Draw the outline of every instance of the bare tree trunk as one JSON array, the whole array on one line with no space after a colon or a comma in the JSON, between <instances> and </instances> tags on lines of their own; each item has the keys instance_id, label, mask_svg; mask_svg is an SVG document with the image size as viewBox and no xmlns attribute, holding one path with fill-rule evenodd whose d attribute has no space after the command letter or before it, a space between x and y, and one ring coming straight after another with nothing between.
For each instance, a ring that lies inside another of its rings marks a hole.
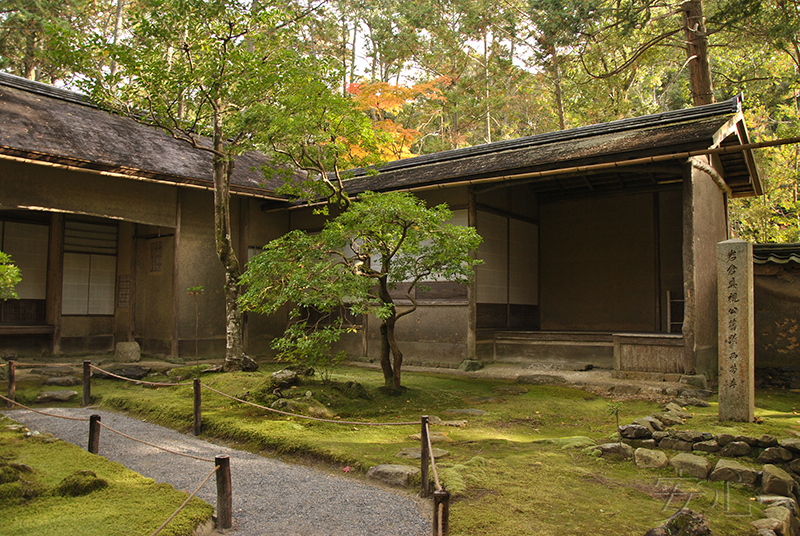
<instances>
[{"instance_id":1,"label":"bare tree trunk","mask_svg":"<svg viewBox=\"0 0 800 536\"><path fill-rule=\"evenodd\" d=\"M685 37L687 42L687 55L689 62L690 81L693 105L697 106L714 103L713 87L710 67L708 59L708 44L707 33L701 0L688 0L679 6L683 15Z\"/></svg>"},{"instance_id":2,"label":"bare tree trunk","mask_svg":"<svg viewBox=\"0 0 800 536\"><path fill-rule=\"evenodd\" d=\"M220 116L214 115L214 148L217 153L214 157L214 175L215 241L217 254L225 269L225 283L224 287L226 311L226 354L223 368L226 372L238 370L251 371L258 369L258 365L244 353L242 326L242 314L237 301L240 293L238 280L241 274L240 267L232 242L230 218L230 181L234 167L234 159L222 155L225 147Z\"/></svg>"},{"instance_id":3,"label":"bare tree trunk","mask_svg":"<svg viewBox=\"0 0 800 536\"><path fill-rule=\"evenodd\" d=\"M116 8L115 18L115 22L113 34L113 44L116 45L118 41L121 30L123 14L123 11L125 0L118 0ZM117 69L117 65L116 60L112 60L110 67L110 73L112 77L115 74Z\"/></svg>"},{"instance_id":4,"label":"bare tree trunk","mask_svg":"<svg viewBox=\"0 0 800 536\"><path fill-rule=\"evenodd\" d=\"M401 383L402 354L399 349L394 336L394 329L397 318L395 313L393 301L389 292L387 275L379 278L378 285L379 298L384 304L388 304L392 307L392 312L391 316L383 321L380 327L381 341L381 364L386 388L400 389ZM388 273L388 266L383 266L383 273Z\"/></svg>"}]
</instances>

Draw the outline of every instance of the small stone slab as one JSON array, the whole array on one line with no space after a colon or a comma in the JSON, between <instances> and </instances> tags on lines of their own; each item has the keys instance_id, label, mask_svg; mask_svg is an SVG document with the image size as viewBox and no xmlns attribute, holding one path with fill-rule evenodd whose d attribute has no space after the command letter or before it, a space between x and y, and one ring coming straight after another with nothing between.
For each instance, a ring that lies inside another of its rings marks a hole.
<instances>
[{"instance_id":1,"label":"small stone slab","mask_svg":"<svg viewBox=\"0 0 800 536\"><path fill-rule=\"evenodd\" d=\"M392 486L405 487L407 488L412 478L420 474L420 468L396 464L380 464L370 468L367 473L367 478L379 481Z\"/></svg>"},{"instance_id":2,"label":"small stone slab","mask_svg":"<svg viewBox=\"0 0 800 536\"><path fill-rule=\"evenodd\" d=\"M130 379L141 380L149 374L151 370L149 367L138 365L113 365L107 368L107 371L119 376ZM93 370L92 373L92 377L100 379L118 379L101 371Z\"/></svg>"},{"instance_id":3,"label":"small stone slab","mask_svg":"<svg viewBox=\"0 0 800 536\"><path fill-rule=\"evenodd\" d=\"M735 436L731 434L727 433L720 433L715 436L715 439L720 446L723 447L727 445L733 441Z\"/></svg>"},{"instance_id":4,"label":"small stone slab","mask_svg":"<svg viewBox=\"0 0 800 536\"><path fill-rule=\"evenodd\" d=\"M718 461L714 469L709 476L709 481L724 481L750 485L755 484L758 478L758 472L735 461L722 458Z\"/></svg>"},{"instance_id":5,"label":"small stone slab","mask_svg":"<svg viewBox=\"0 0 800 536\"><path fill-rule=\"evenodd\" d=\"M759 439L757 444L758 448L767 448L774 447L778 446L778 439L774 436L765 434Z\"/></svg>"},{"instance_id":6,"label":"small stone slab","mask_svg":"<svg viewBox=\"0 0 800 536\"><path fill-rule=\"evenodd\" d=\"M464 408L462 409L449 409L442 411L443 414L450 415L465 415L480 416L485 415L489 412L483 410L472 408Z\"/></svg>"},{"instance_id":7,"label":"small stone slab","mask_svg":"<svg viewBox=\"0 0 800 536\"><path fill-rule=\"evenodd\" d=\"M676 469L681 476L688 476L700 479L707 479L710 469L710 464L707 458L687 453L682 453L677 455L670 460L670 464Z\"/></svg>"},{"instance_id":8,"label":"small stone slab","mask_svg":"<svg viewBox=\"0 0 800 536\"><path fill-rule=\"evenodd\" d=\"M468 359L461 362L457 370L464 371L475 371L480 370L484 368L484 363L479 360L468 360Z\"/></svg>"},{"instance_id":9,"label":"small stone slab","mask_svg":"<svg viewBox=\"0 0 800 536\"><path fill-rule=\"evenodd\" d=\"M35 374L43 376L54 377L67 376L75 374L75 369L72 367L64 365L65 366L48 366L41 368L31 369L30 372L31 374Z\"/></svg>"},{"instance_id":10,"label":"small stone slab","mask_svg":"<svg viewBox=\"0 0 800 536\"><path fill-rule=\"evenodd\" d=\"M283 369L272 373L271 375L272 381L275 387L282 388L290 387L298 384L298 376L296 372L292 370L287 369Z\"/></svg>"},{"instance_id":11,"label":"small stone slab","mask_svg":"<svg viewBox=\"0 0 800 536\"><path fill-rule=\"evenodd\" d=\"M791 451L796 453L800 453L800 438L785 438L780 441L780 446L781 446Z\"/></svg>"},{"instance_id":12,"label":"small stone slab","mask_svg":"<svg viewBox=\"0 0 800 536\"><path fill-rule=\"evenodd\" d=\"M622 443L607 443L599 445L590 448L590 450L600 451L600 456L606 457L609 456L615 457L614 456L625 458L631 458L634 454L634 449L629 445Z\"/></svg>"},{"instance_id":13,"label":"small stone slab","mask_svg":"<svg viewBox=\"0 0 800 536\"><path fill-rule=\"evenodd\" d=\"M749 522L758 532L759 536L762 534L769 534L770 532L774 535L780 534L784 534L785 527L779 520L772 518L764 518Z\"/></svg>"},{"instance_id":14,"label":"small stone slab","mask_svg":"<svg viewBox=\"0 0 800 536\"><path fill-rule=\"evenodd\" d=\"M463 399L464 404L475 405L489 403L496 403L501 401L501 399L496 397L480 397L474 396L476 397L470 397Z\"/></svg>"},{"instance_id":15,"label":"small stone slab","mask_svg":"<svg viewBox=\"0 0 800 536\"><path fill-rule=\"evenodd\" d=\"M528 389L520 385L500 385L493 388L493 391L503 394L512 395L519 395L528 393L530 391Z\"/></svg>"},{"instance_id":16,"label":"small stone slab","mask_svg":"<svg viewBox=\"0 0 800 536\"><path fill-rule=\"evenodd\" d=\"M671 436L679 440L693 443L702 441L705 439L703 433L698 431L690 430L674 430L671 434Z\"/></svg>"},{"instance_id":17,"label":"small stone slab","mask_svg":"<svg viewBox=\"0 0 800 536\"><path fill-rule=\"evenodd\" d=\"M652 431L649 427L637 424L619 426L618 430L621 436L622 437L628 439L650 439L652 436Z\"/></svg>"},{"instance_id":18,"label":"small stone slab","mask_svg":"<svg viewBox=\"0 0 800 536\"><path fill-rule=\"evenodd\" d=\"M668 457L662 452L658 450L654 450L643 448L637 448L634 454L634 459L637 467L641 469L660 468L666 467L669 463Z\"/></svg>"},{"instance_id":19,"label":"small stone slab","mask_svg":"<svg viewBox=\"0 0 800 536\"><path fill-rule=\"evenodd\" d=\"M422 451L421 447L410 447L403 449L396 454L397 457L412 459L421 459L422 456L421 451ZM444 450L436 448L432 448L431 452L434 458L438 459L439 458L449 455L449 451Z\"/></svg>"},{"instance_id":20,"label":"small stone slab","mask_svg":"<svg viewBox=\"0 0 800 536\"><path fill-rule=\"evenodd\" d=\"M429 436L431 443L453 442L453 441L446 433L442 432L430 432ZM409 436L409 440L416 441L421 441L421 434L417 433Z\"/></svg>"},{"instance_id":21,"label":"small stone slab","mask_svg":"<svg viewBox=\"0 0 800 536\"><path fill-rule=\"evenodd\" d=\"M765 495L778 495L791 497L792 493L796 486L794 479L784 470L772 464L767 464L763 466L762 481L762 490Z\"/></svg>"},{"instance_id":22,"label":"small stone slab","mask_svg":"<svg viewBox=\"0 0 800 536\"><path fill-rule=\"evenodd\" d=\"M710 440L706 441L703 441L693 444L693 451L710 452L717 452L721 450L721 448L718 443L714 440Z\"/></svg>"},{"instance_id":23,"label":"small stone slab","mask_svg":"<svg viewBox=\"0 0 800 536\"><path fill-rule=\"evenodd\" d=\"M42 383L47 386L58 386L65 387L74 386L82 384L82 380L74 376L65 376L63 377L50 377L45 379Z\"/></svg>"},{"instance_id":24,"label":"small stone slab","mask_svg":"<svg viewBox=\"0 0 800 536\"><path fill-rule=\"evenodd\" d=\"M691 452L693 449L693 443L685 441L682 441L673 437L667 437L662 439L659 443L659 447L663 449L678 450L678 451Z\"/></svg>"},{"instance_id":25,"label":"small stone slab","mask_svg":"<svg viewBox=\"0 0 800 536\"><path fill-rule=\"evenodd\" d=\"M800 510L795 499L788 497L776 495L761 495L757 497L758 502L767 506L783 506L795 513L795 515L800 515Z\"/></svg>"},{"instance_id":26,"label":"small stone slab","mask_svg":"<svg viewBox=\"0 0 800 536\"><path fill-rule=\"evenodd\" d=\"M634 448L641 448L652 449L656 448L657 444L655 440L651 439L623 439L623 443L624 442Z\"/></svg>"},{"instance_id":27,"label":"small stone slab","mask_svg":"<svg viewBox=\"0 0 800 536\"><path fill-rule=\"evenodd\" d=\"M531 374L527 375L521 375L516 378L516 383L536 385L557 384L566 384L567 380L563 376L544 374Z\"/></svg>"},{"instance_id":28,"label":"small stone slab","mask_svg":"<svg viewBox=\"0 0 800 536\"><path fill-rule=\"evenodd\" d=\"M58 391L46 391L39 394L36 399L36 403L55 402L66 402L78 396L77 391L67 390L62 390Z\"/></svg>"},{"instance_id":29,"label":"small stone slab","mask_svg":"<svg viewBox=\"0 0 800 536\"><path fill-rule=\"evenodd\" d=\"M652 416L657 419L666 427L680 425L684 423L684 419L679 415L673 412L662 412L653 414Z\"/></svg>"}]
</instances>

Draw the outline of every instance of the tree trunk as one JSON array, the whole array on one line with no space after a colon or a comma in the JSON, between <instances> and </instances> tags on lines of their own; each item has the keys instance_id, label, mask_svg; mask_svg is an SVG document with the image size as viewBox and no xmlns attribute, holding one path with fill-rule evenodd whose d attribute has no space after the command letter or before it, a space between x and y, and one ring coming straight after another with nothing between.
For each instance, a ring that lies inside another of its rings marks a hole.
<instances>
[{"instance_id":1,"label":"tree trunk","mask_svg":"<svg viewBox=\"0 0 800 536\"><path fill-rule=\"evenodd\" d=\"M258 369L258 365L244 353L242 329L242 314L237 301L240 293L238 281L241 274L240 267L232 242L230 219L230 181L234 166L233 156L224 156L224 142L221 118L215 114L214 121L214 147L217 154L213 157L214 172L215 238L216 250L225 270L225 283L224 287L226 311L226 354L223 368L226 372L238 370L251 371Z\"/></svg>"},{"instance_id":2,"label":"tree trunk","mask_svg":"<svg viewBox=\"0 0 800 536\"><path fill-rule=\"evenodd\" d=\"M403 356L395 339L395 330L396 318L392 316L387 323L387 327L386 334L388 341L387 341L393 356L393 372L391 384L393 390L399 390L401 387L401 373Z\"/></svg>"},{"instance_id":3,"label":"tree trunk","mask_svg":"<svg viewBox=\"0 0 800 536\"><path fill-rule=\"evenodd\" d=\"M384 375L385 387L395 389L400 389L401 385L402 351L401 353L395 339L394 330L397 319L393 302L388 287L388 277L384 275L378 279L378 287L379 299L385 304L390 305L392 311L391 316L384 320L380 326L381 342L381 367ZM381 271L385 274L388 273L388 266L383 266Z\"/></svg>"},{"instance_id":4,"label":"tree trunk","mask_svg":"<svg viewBox=\"0 0 800 536\"><path fill-rule=\"evenodd\" d=\"M713 87L710 67L708 59L708 44L707 33L701 0L688 0L680 6L683 16L685 37L687 42L687 55L689 62L690 81L693 105L697 106L714 103Z\"/></svg>"}]
</instances>

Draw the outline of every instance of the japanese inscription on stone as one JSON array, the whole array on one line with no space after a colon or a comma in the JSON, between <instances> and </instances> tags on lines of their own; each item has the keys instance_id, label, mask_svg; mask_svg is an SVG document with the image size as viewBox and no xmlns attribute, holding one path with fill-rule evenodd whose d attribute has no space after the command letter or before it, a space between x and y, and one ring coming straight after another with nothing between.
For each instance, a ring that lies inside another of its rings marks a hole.
<instances>
[{"instance_id":1,"label":"japanese inscription on stone","mask_svg":"<svg viewBox=\"0 0 800 536\"><path fill-rule=\"evenodd\" d=\"M719 385L719 419L723 421L730 420L752 422L754 415L754 383L753 379L754 363L753 330L752 271L752 244L739 240L729 240L717 244L718 308L719 337L718 341Z\"/></svg>"}]
</instances>

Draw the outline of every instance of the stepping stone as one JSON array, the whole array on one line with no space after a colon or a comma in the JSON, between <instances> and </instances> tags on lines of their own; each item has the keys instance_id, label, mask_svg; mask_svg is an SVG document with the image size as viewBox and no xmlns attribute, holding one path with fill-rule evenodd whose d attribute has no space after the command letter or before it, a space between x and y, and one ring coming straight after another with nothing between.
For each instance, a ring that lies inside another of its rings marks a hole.
<instances>
[{"instance_id":1,"label":"stepping stone","mask_svg":"<svg viewBox=\"0 0 800 536\"><path fill-rule=\"evenodd\" d=\"M496 403L501 401L501 399L496 397L479 397L470 397L463 399L463 402L470 405L474 405L488 403Z\"/></svg>"},{"instance_id":2,"label":"stepping stone","mask_svg":"<svg viewBox=\"0 0 800 536\"><path fill-rule=\"evenodd\" d=\"M66 376L62 377L49 377L43 381L43 385L50 385L66 387L78 385L82 384L82 380L74 376Z\"/></svg>"},{"instance_id":3,"label":"stepping stone","mask_svg":"<svg viewBox=\"0 0 800 536\"><path fill-rule=\"evenodd\" d=\"M431 443L451 442L453 441L446 433L442 432L430 432L429 436ZM417 433L409 436L409 440L416 441L421 441L421 434Z\"/></svg>"},{"instance_id":4,"label":"stepping stone","mask_svg":"<svg viewBox=\"0 0 800 536\"><path fill-rule=\"evenodd\" d=\"M389 485L403 487L408 487L412 478L420 474L420 468L396 464L380 464L370 468L367 473L367 478L379 481Z\"/></svg>"},{"instance_id":5,"label":"stepping stone","mask_svg":"<svg viewBox=\"0 0 800 536\"><path fill-rule=\"evenodd\" d=\"M513 395L518 395L525 394L529 392L527 388L517 385L501 385L493 388L493 391L504 394Z\"/></svg>"},{"instance_id":6,"label":"stepping stone","mask_svg":"<svg viewBox=\"0 0 800 536\"><path fill-rule=\"evenodd\" d=\"M483 410L471 408L464 408L462 409L449 409L442 411L443 414L452 415L465 415L480 416L485 415L489 412Z\"/></svg>"},{"instance_id":7,"label":"stepping stone","mask_svg":"<svg viewBox=\"0 0 800 536\"><path fill-rule=\"evenodd\" d=\"M40 393L37 397L36 400L37 403L49 402L66 402L79 395L76 391L66 390L62 390L60 391L48 391Z\"/></svg>"},{"instance_id":8,"label":"stepping stone","mask_svg":"<svg viewBox=\"0 0 800 536\"><path fill-rule=\"evenodd\" d=\"M398 457L412 459L421 459L421 447L409 447L402 450L395 455ZM437 459L448 455L450 451L442 450L444 449L433 448L431 452L433 457Z\"/></svg>"}]
</instances>

